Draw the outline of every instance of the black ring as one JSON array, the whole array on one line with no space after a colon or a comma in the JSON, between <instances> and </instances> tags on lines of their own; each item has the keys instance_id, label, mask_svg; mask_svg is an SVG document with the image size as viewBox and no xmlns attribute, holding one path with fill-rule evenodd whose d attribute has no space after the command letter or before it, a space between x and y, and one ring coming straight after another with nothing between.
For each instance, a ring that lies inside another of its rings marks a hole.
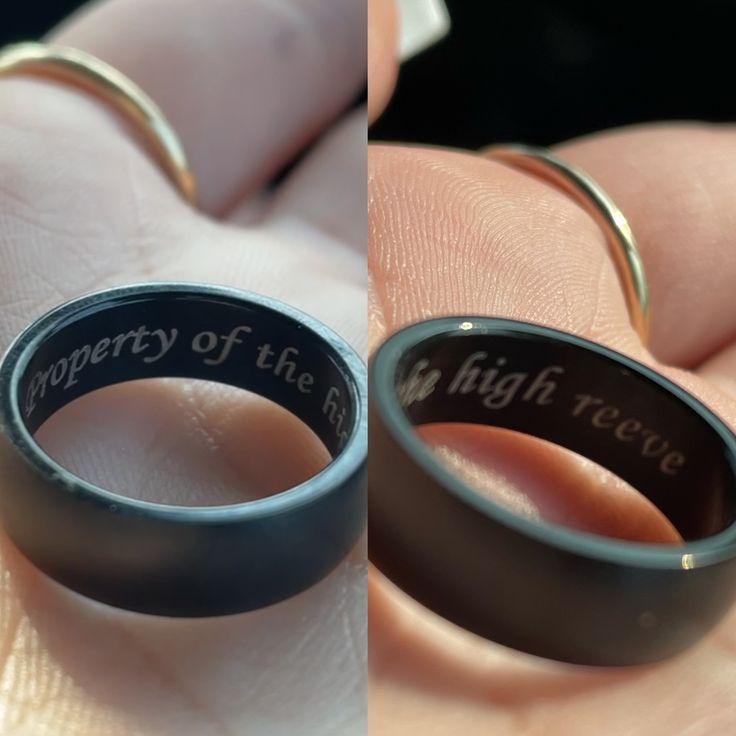
<instances>
[{"instance_id":1,"label":"black ring","mask_svg":"<svg viewBox=\"0 0 736 736\"><path fill-rule=\"evenodd\" d=\"M397 585L425 606L470 631L519 650L557 660L594 665L625 665L659 660L683 650L707 633L731 606L736 594L736 438L724 423L696 398L646 366L594 343L555 330L509 320L473 317L454 317L428 321L407 328L390 337L373 357L370 373L369 543L371 560ZM473 491L438 462L412 426L439 421L490 424L537 436L571 449L613 471L643 493L668 516L685 540L684 544L650 544L617 540L518 516Z\"/></svg>"},{"instance_id":2,"label":"black ring","mask_svg":"<svg viewBox=\"0 0 736 736\"><path fill-rule=\"evenodd\" d=\"M341 338L319 322L277 301L234 289L199 284L155 283L107 290L64 304L32 324L11 346L0 368L0 421L5 439L0 442L0 463L11 482L4 482L0 499L3 525L18 547L35 565L62 584L89 597L122 608L159 615L184 616L223 615L263 607L296 594L322 579L349 552L365 525L365 464L367 449L364 367L359 358ZM326 468L300 485L274 496L240 504L215 507L180 507L134 500L97 487L62 468L34 442L33 433L57 410L83 394L115 383L152 377L183 377L211 380L256 392L290 410L318 435L334 458Z\"/></svg>"}]
</instances>

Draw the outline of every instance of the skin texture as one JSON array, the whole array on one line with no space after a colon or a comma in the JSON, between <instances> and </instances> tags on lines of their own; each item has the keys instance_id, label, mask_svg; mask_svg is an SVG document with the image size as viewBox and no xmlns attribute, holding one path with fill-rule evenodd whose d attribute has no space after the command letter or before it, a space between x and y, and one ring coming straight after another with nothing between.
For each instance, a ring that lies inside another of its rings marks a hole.
<instances>
[{"instance_id":1,"label":"skin texture","mask_svg":"<svg viewBox=\"0 0 736 736\"><path fill-rule=\"evenodd\" d=\"M95 98L50 82L19 77L0 80L0 351L31 320L62 301L93 290L126 283L167 279L195 280L237 286L282 299L326 322L365 352L365 110L348 111L365 84L365 5L359 0L309 0L297 3L230 0L116 0L91 6L51 35L53 39L91 51L129 75L157 101L182 137L199 179L203 212L186 207L122 122ZM96 736L351 735L365 732L365 561L360 548L323 582L296 598L260 611L215 620L169 620L116 611L70 593L39 574L4 536L0 541L0 732L9 736ZM161 381L109 389L69 406L44 427L39 438L51 454L81 475L129 495L183 504L231 502L281 490L316 472L326 461L325 449L289 415L255 396L191 382ZM273 175L318 138L318 142L276 188L266 188ZM0 468L0 485L15 482Z\"/></svg>"},{"instance_id":2,"label":"skin texture","mask_svg":"<svg viewBox=\"0 0 736 736\"><path fill-rule=\"evenodd\" d=\"M672 123L606 132L556 147L557 153L590 173L622 208L638 238L651 290L653 317L651 345L643 347L631 327L616 273L600 230L582 210L554 188L523 173L471 153L384 145L369 146L369 335L372 348L398 327L425 318L460 313L494 315L536 322L577 333L628 354L652 366L700 397L732 426L736 426L736 319L732 306L736 261L732 246L735 218L729 196L736 182L736 137L731 126ZM460 631L406 598L373 570L369 585L369 732L378 736L541 736L710 734L731 733L736 727L736 707L732 695L736 674L736 610L700 645L675 659L660 665L612 670L567 666L522 655ZM527 513L612 535L656 541L677 541L676 532L634 491L600 472L534 441L498 431L444 426L423 431L447 463L480 490ZM383 34L385 29L370 27L370 34Z\"/></svg>"}]
</instances>

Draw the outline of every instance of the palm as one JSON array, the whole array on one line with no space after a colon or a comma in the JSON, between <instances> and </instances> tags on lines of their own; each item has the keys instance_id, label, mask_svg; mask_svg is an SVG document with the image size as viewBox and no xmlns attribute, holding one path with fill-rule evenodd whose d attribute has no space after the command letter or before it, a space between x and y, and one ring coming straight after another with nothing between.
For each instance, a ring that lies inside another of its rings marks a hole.
<instances>
[{"instance_id":1,"label":"palm","mask_svg":"<svg viewBox=\"0 0 736 736\"><path fill-rule=\"evenodd\" d=\"M107 286L153 280L190 280L231 285L279 298L323 320L363 351L365 330L365 118L360 110L334 123L362 87L365 59L354 51L364 33L361 2L319 0L298 11L226 0L203 12L199 3L146 3L118 0L74 22L61 33L60 41L89 49L131 74L161 104L181 134L199 175L205 215L184 205L155 167L103 106L78 92L41 81L13 78L0 83L0 154L3 171L0 217L1 284L0 343L4 347L32 318L66 299ZM365 569L360 551L312 590L268 609L223 619L182 621L141 616L113 610L71 594L42 576L3 538L0 628L1 730L8 734L150 734L299 733L320 735L360 733L363 716ZM254 396L198 384L160 381L118 387L80 400L49 421L38 437L48 450L78 473L124 493L174 503L222 503L288 487L325 463L324 449L290 415ZM268 178L318 134L324 141L274 190L263 190ZM133 50L117 43L120 37L138 38ZM275 54L271 37L287 46Z\"/></svg>"},{"instance_id":2,"label":"palm","mask_svg":"<svg viewBox=\"0 0 736 736\"><path fill-rule=\"evenodd\" d=\"M545 323L602 342L649 363L701 397L733 427L736 423L736 323L731 306L736 267L732 244L733 219L730 198L736 142L732 130L692 125L618 132L563 146L560 153L595 176L624 210L639 238L652 293L653 333L650 350L643 348L632 330L617 277L599 229L583 211L551 187L528 176L475 156L438 150L375 147L369 153L369 260L372 345L402 324L444 314L487 314ZM700 645L671 662L645 667L612 670L569 667L518 654L461 632L401 596L376 574L370 585L371 718L374 733L384 736L506 734L617 734L730 733L736 726L736 707L730 694L736 667L736 612ZM479 429L427 434L459 473L469 473L483 491L492 493L501 475L507 496L510 488L557 517L579 526L655 539L667 536L666 527L629 488L609 479L602 489L600 477L553 452L545 456L530 453L527 442L512 448L494 433Z\"/></svg>"}]
</instances>

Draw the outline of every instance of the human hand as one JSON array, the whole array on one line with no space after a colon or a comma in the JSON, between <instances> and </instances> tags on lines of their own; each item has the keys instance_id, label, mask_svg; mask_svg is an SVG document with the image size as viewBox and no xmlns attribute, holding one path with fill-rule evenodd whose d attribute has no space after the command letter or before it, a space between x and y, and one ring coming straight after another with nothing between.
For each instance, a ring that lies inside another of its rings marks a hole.
<instances>
[{"instance_id":1,"label":"human hand","mask_svg":"<svg viewBox=\"0 0 736 736\"><path fill-rule=\"evenodd\" d=\"M179 0L114 0L85 9L52 34L50 40L90 51L131 77L158 103L181 136L198 178L203 212L187 207L115 114L95 98L54 82L15 76L0 81L0 157L4 179L0 188L0 349L32 319L68 298L114 285L153 280L187 280L233 285L281 299L329 324L362 351L365 347L365 110L346 111L359 96L365 79L365 5L359 0L314 0L296 5L218 0L205 4ZM267 609L220 619L196 620L161 619L115 610L75 595L42 576L3 536L0 545L0 731L8 736L98 736L166 734L345 735L361 733L365 720L365 562L361 549L313 589ZM313 474L328 460L324 448L291 415L256 396L192 382L156 381L115 387L79 400L51 419L38 438L53 456L82 476L123 494L182 505L230 503L282 490ZM272 189L268 181L319 135L322 140ZM14 480L0 469L3 485Z\"/></svg>"},{"instance_id":2,"label":"human hand","mask_svg":"<svg viewBox=\"0 0 736 736\"><path fill-rule=\"evenodd\" d=\"M730 127L682 124L638 127L606 133L557 147L556 153L594 176L627 216L640 244L652 297L652 338L645 348L631 327L624 297L602 233L583 210L550 185L475 154L400 146L369 147L369 334L372 347L403 324L450 314L485 314L542 323L588 337L644 361L698 396L734 428L736 424L736 326L730 305L736 266L730 241L733 222L729 193L736 179L736 137ZM670 661L642 668L598 669L562 665L517 653L458 630L406 598L372 572L370 584L370 732L384 736L506 734L618 734L729 733L736 725L736 709L730 695L736 647L736 611L697 647ZM509 499L522 511L603 534L665 542L678 539L665 519L629 486L564 452L486 428L464 427L424 433L447 463L484 492Z\"/></svg>"}]
</instances>

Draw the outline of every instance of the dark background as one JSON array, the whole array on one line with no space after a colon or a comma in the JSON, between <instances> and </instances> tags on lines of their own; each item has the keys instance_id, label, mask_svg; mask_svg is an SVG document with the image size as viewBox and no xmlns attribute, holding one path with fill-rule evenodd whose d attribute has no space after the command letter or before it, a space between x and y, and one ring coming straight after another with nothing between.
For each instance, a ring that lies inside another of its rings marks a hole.
<instances>
[{"instance_id":1,"label":"dark background","mask_svg":"<svg viewBox=\"0 0 736 736\"><path fill-rule=\"evenodd\" d=\"M10 42L28 40L36 40L62 19L84 3L77 0L4 0L2 10L0 14L0 46Z\"/></svg>"},{"instance_id":2,"label":"dark background","mask_svg":"<svg viewBox=\"0 0 736 736\"><path fill-rule=\"evenodd\" d=\"M675 119L736 120L736 0L701 0L695 3L637 1L595 2L591 0L448 0L454 25L449 38L402 66L398 90L388 109L371 131L372 138L426 142L474 149L495 141L522 141L545 145L599 129L652 120ZM71 0L38 0L34 2L6 2L0 17L0 43L39 37L82 3Z\"/></svg>"},{"instance_id":3,"label":"dark background","mask_svg":"<svg viewBox=\"0 0 736 736\"><path fill-rule=\"evenodd\" d=\"M371 130L371 138L434 143L475 149L493 142L518 141L546 145L596 130L638 122L667 119L736 120L736 0L661 3L644 0L607 2L560 0L545 2L522 0L448 0L453 26L450 37L402 66L398 90L387 111Z\"/></svg>"}]
</instances>

